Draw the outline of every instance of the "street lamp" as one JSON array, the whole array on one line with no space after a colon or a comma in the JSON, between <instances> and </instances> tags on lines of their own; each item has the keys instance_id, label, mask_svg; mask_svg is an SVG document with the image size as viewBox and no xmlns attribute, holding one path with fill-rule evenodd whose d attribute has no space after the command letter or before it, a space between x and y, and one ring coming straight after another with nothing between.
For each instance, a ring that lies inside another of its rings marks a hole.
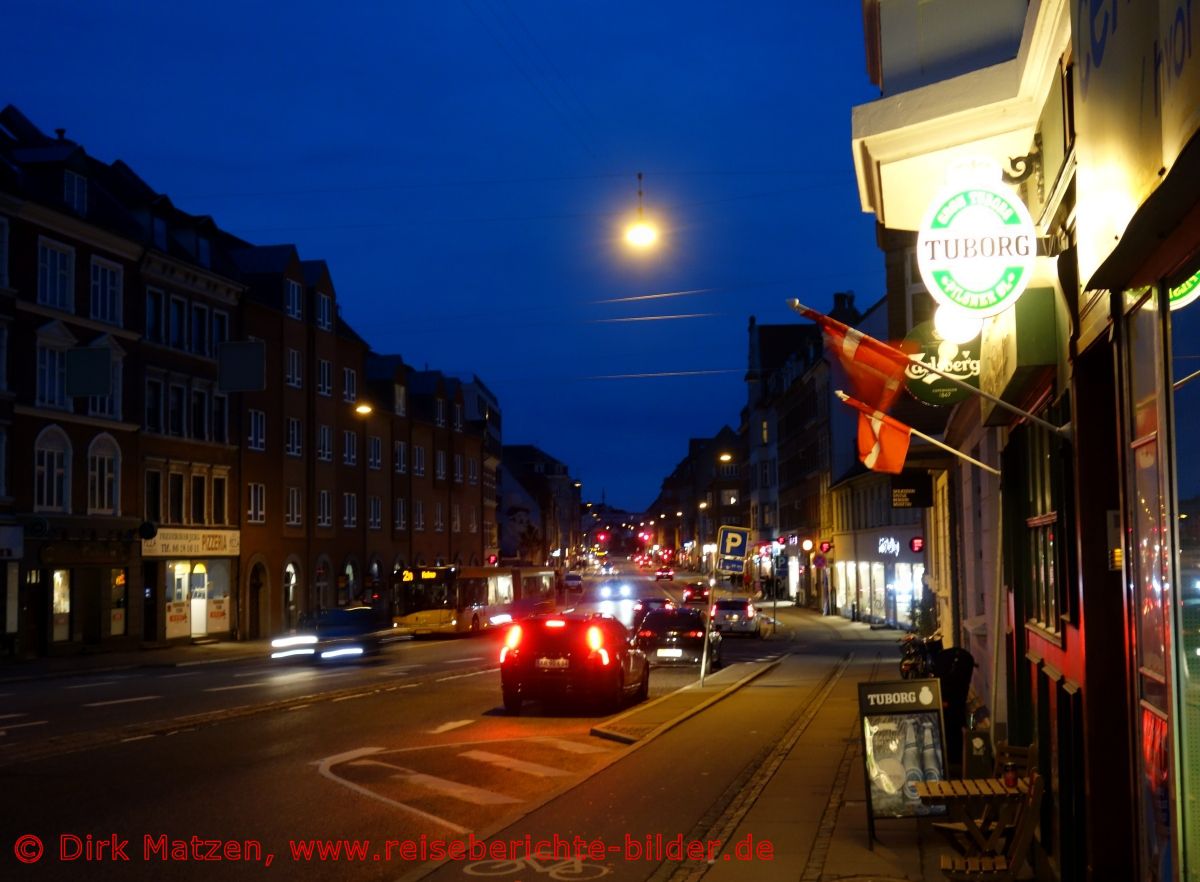
<instances>
[{"instance_id":1,"label":"street lamp","mask_svg":"<svg viewBox=\"0 0 1200 882\"><path fill-rule=\"evenodd\" d=\"M644 217L642 181L643 181L643 173L638 171L638 196L637 219L626 229L625 236L626 242L631 246L640 250L648 249L655 244L658 238L658 231L655 225Z\"/></svg>"},{"instance_id":2,"label":"street lamp","mask_svg":"<svg viewBox=\"0 0 1200 882\"><path fill-rule=\"evenodd\" d=\"M812 555L814 544L812 540L806 538L801 544L802 549L805 553L806 557L805 574L806 589L805 596L806 604L813 591L812 564Z\"/></svg>"}]
</instances>

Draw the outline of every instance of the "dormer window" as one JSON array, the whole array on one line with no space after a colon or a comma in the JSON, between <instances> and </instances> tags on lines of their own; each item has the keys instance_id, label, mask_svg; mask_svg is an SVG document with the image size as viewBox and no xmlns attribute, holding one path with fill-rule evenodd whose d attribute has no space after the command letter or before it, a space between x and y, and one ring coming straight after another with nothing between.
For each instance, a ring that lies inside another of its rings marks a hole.
<instances>
[{"instance_id":1,"label":"dormer window","mask_svg":"<svg viewBox=\"0 0 1200 882\"><path fill-rule=\"evenodd\" d=\"M69 208L81 215L87 215L87 178L71 171L64 171L64 200Z\"/></svg>"}]
</instances>

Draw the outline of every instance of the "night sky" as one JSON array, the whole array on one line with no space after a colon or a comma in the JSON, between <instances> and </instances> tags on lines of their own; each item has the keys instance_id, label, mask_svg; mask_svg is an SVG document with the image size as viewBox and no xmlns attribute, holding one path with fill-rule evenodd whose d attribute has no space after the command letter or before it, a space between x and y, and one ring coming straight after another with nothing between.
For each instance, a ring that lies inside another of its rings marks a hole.
<instances>
[{"instance_id":1,"label":"night sky","mask_svg":"<svg viewBox=\"0 0 1200 882\"><path fill-rule=\"evenodd\" d=\"M375 3L69 3L40 0L6 9L0 104L13 103L48 134L58 127L100 161L122 159L185 212L211 215L222 228L258 244L295 243L303 258L329 261L344 318L379 352L398 353L413 365L480 377L501 399L505 443L534 443L567 464L591 498L639 511L650 503L693 437L712 436L724 423L736 427L744 404L748 316L764 323L792 322L787 297L828 309L834 291L853 290L860 308L883 295L882 257L875 247L873 217L860 210L850 152L850 108L879 96L866 77L859 4L687 2L626 3L583 0L451 0ZM634 256L620 238L624 222L636 213L638 171L645 173L645 211L664 227L661 248Z\"/></svg>"}]
</instances>

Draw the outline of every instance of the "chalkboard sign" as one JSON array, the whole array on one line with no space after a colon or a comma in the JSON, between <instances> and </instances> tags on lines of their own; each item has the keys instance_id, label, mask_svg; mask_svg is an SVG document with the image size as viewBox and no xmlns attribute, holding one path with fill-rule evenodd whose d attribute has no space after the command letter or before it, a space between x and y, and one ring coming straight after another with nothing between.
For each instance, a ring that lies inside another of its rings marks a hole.
<instances>
[{"instance_id":1,"label":"chalkboard sign","mask_svg":"<svg viewBox=\"0 0 1200 882\"><path fill-rule=\"evenodd\" d=\"M867 806L869 845L873 847L876 818L912 818L944 812L944 806L931 807L921 802L917 795L915 784L921 781L942 780L945 776L945 740L940 683L936 678L859 683L859 711L863 741L864 776Z\"/></svg>"}]
</instances>

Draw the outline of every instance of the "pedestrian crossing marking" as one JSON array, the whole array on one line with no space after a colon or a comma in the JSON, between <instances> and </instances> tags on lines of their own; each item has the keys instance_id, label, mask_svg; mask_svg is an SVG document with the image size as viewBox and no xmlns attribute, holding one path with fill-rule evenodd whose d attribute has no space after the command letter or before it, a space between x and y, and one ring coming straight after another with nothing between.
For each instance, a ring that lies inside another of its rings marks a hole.
<instances>
[{"instance_id":1,"label":"pedestrian crossing marking","mask_svg":"<svg viewBox=\"0 0 1200 882\"><path fill-rule=\"evenodd\" d=\"M533 742L549 745L570 753L583 754L592 754L609 752L609 748L591 744L576 742L550 736L538 736L526 739Z\"/></svg>"},{"instance_id":2,"label":"pedestrian crossing marking","mask_svg":"<svg viewBox=\"0 0 1200 882\"><path fill-rule=\"evenodd\" d=\"M486 751L472 750L458 755L462 758L470 759L498 766L505 769L543 778L568 776L572 773L563 770L535 763L520 760Z\"/></svg>"},{"instance_id":3,"label":"pedestrian crossing marking","mask_svg":"<svg viewBox=\"0 0 1200 882\"><path fill-rule=\"evenodd\" d=\"M393 778L403 783L416 785L446 796L476 805L501 805L518 803L522 800L501 793L446 779L376 760L358 760L348 764L352 766L374 766L383 767L395 771Z\"/></svg>"}]
</instances>

